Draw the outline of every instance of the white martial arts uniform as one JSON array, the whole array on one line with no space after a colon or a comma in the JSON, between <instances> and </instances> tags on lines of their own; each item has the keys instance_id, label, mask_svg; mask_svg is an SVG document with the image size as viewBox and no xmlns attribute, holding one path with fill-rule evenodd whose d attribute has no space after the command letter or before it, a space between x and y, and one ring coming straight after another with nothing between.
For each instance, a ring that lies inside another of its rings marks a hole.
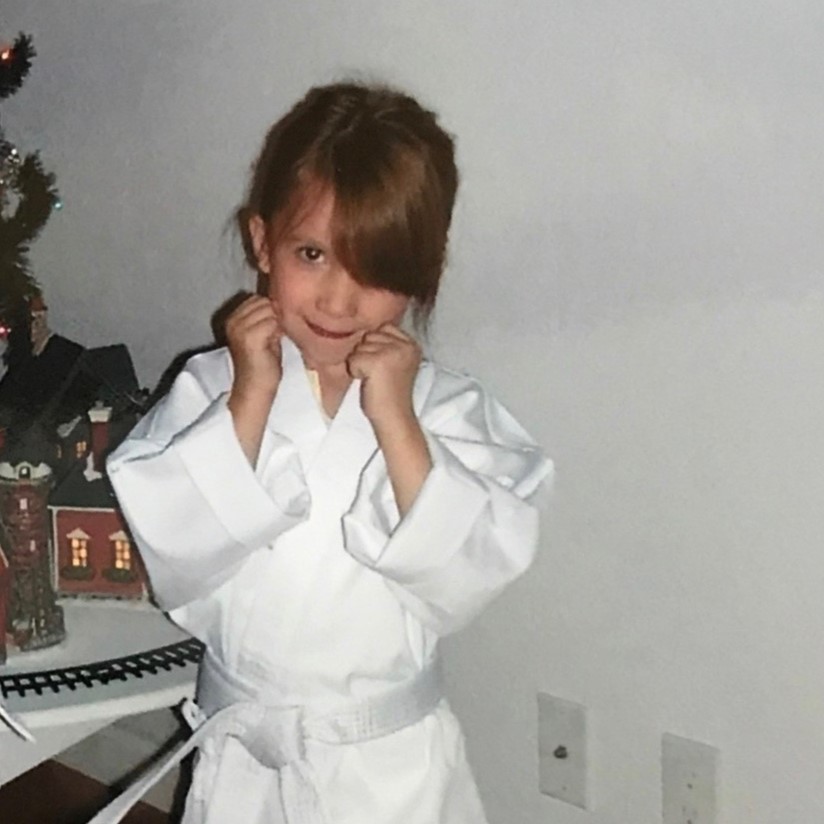
<instances>
[{"instance_id":1,"label":"white martial arts uniform","mask_svg":"<svg viewBox=\"0 0 824 824\"><path fill-rule=\"evenodd\" d=\"M266 702L327 712L407 682L433 662L438 637L462 627L530 564L537 542L537 512L530 500L551 467L536 445L506 410L474 380L424 361L414 388L414 402L434 465L409 513L400 521L384 461L371 427L360 406L359 382L353 382L332 422L325 419L296 346L284 338L282 380L268 420L256 468L249 465L236 437L227 403L233 367L226 349L192 357L169 393L141 422L108 461L109 475L149 573L156 600L180 626L205 642L210 659L253 692L266 690ZM445 700L431 713L398 731L372 740L341 744L307 741L305 757L329 824L482 824L485 819L465 755L461 731ZM187 804L185 824L263 824L294 820L282 812L281 775L257 761L236 738L213 738L202 747Z\"/></svg>"}]
</instances>

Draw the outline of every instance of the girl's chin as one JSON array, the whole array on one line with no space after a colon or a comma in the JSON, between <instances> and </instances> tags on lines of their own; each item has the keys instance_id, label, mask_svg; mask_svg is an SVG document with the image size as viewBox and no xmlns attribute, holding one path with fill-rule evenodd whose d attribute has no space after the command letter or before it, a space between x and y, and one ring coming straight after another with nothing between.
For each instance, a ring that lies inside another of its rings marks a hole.
<instances>
[{"instance_id":1,"label":"girl's chin","mask_svg":"<svg viewBox=\"0 0 824 824\"><path fill-rule=\"evenodd\" d=\"M336 346L322 346L308 345L302 346L298 343L306 368L318 371L347 371L347 360L353 348L352 342L344 343L338 342Z\"/></svg>"}]
</instances>

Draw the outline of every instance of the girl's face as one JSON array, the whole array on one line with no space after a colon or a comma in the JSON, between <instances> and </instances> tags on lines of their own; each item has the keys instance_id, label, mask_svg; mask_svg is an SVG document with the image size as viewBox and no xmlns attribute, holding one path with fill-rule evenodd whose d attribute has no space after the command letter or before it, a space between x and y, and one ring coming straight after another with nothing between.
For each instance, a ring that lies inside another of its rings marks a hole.
<instances>
[{"instance_id":1,"label":"girl's face","mask_svg":"<svg viewBox=\"0 0 824 824\"><path fill-rule=\"evenodd\" d=\"M332 247L331 223L335 198L327 190L301 213L298 221L275 241L273 227L264 223L260 217L252 217L250 229L259 269L268 276L268 296L273 302L284 332L300 349L307 367L312 369L344 365L353 348L367 332L387 323L400 324L408 305L410 297L385 290L358 284L337 260Z\"/></svg>"}]
</instances>

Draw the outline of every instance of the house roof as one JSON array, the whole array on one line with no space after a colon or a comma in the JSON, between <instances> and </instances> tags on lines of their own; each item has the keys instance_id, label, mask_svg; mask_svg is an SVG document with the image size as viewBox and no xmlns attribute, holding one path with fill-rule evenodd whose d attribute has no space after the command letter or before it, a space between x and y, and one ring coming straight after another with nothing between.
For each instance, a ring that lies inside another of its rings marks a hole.
<instances>
[{"instance_id":1,"label":"house roof","mask_svg":"<svg viewBox=\"0 0 824 824\"><path fill-rule=\"evenodd\" d=\"M40 398L36 404L15 408L15 398L23 377L15 378L9 373L1 384L0 399L0 417L5 417L8 427L4 453L46 455L54 438L57 425L80 415L85 417L96 401L100 400L112 408L113 420L125 413L139 413L144 410L146 400L140 388L128 349L123 343L83 350L73 359L62 359L60 369L50 367L49 363L37 364L37 358L27 363L25 381L32 385L28 394Z\"/></svg>"},{"instance_id":2,"label":"house roof","mask_svg":"<svg viewBox=\"0 0 824 824\"><path fill-rule=\"evenodd\" d=\"M116 509L117 501L113 490L105 474L92 480L88 480L85 475L86 465L84 461L77 461L52 491L47 504L51 507L62 507L104 509Z\"/></svg>"},{"instance_id":3,"label":"house roof","mask_svg":"<svg viewBox=\"0 0 824 824\"><path fill-rule=\"evenodd\" d=\"M60 421L65 421L77 414L85 414L97 399L113 407L113 416L127 410L141 408L142 400L139 385L128 348L123 343L84 350L50 400L47 406L38 417L42 419L56 418Z\"/></svg>"},{"instance_id":4,"label":"house roof","mask_svg":"<svg viewBox=\"0 0 824 824\"><path fill-rule=\"evenodd\" d=\"M25 428L18 428L10 433L6 443L0 453L0 460L16 465L22 461L34 464L51 462L54 450L51 434L45 426L38 421Z\"/></svg>"},{"instance_id":5,"label":"house roof","mask_svg":"<svg viewBox=\"0 0 824 824\"><path fill-rule=\"evenodd\" d=\"M101 477L94 477L90 480L86 477L87 460L75 460L67 471L56 478L55 485L49 497L49 505L56 507L80 507L113 509L118 505L112 488L104 471ZM137 419L137 415L125 415L109 423L109 445L103 457L121 443L132 429Z\"/></svg>"}]
</instances>

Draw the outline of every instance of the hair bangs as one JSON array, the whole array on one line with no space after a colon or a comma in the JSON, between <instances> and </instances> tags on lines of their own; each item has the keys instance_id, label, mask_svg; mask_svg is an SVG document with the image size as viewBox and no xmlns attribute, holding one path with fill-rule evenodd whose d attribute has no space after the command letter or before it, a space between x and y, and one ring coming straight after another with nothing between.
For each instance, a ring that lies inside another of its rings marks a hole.
<instances>
[{"instance_id":1,"label":"hair bangs","mask_svg":"<svg viewBox=\"0 0 824 824\"><path fill-rule=\"evenodd\" d=\"M441 204L432 203L427 195L431 186L425 165L417 154L402 148L381 146L377 141L368 143L370 149L367 153L358 148L364 143L354 143L350 152L339 146L334 159L331 185L335 199L333 230L335 253L343 265L359 283L409 296L424 305L434 296L443 262L444 250L442 245L432 250L432 221L438 222Z\"/></svg>"}]
</instances>

